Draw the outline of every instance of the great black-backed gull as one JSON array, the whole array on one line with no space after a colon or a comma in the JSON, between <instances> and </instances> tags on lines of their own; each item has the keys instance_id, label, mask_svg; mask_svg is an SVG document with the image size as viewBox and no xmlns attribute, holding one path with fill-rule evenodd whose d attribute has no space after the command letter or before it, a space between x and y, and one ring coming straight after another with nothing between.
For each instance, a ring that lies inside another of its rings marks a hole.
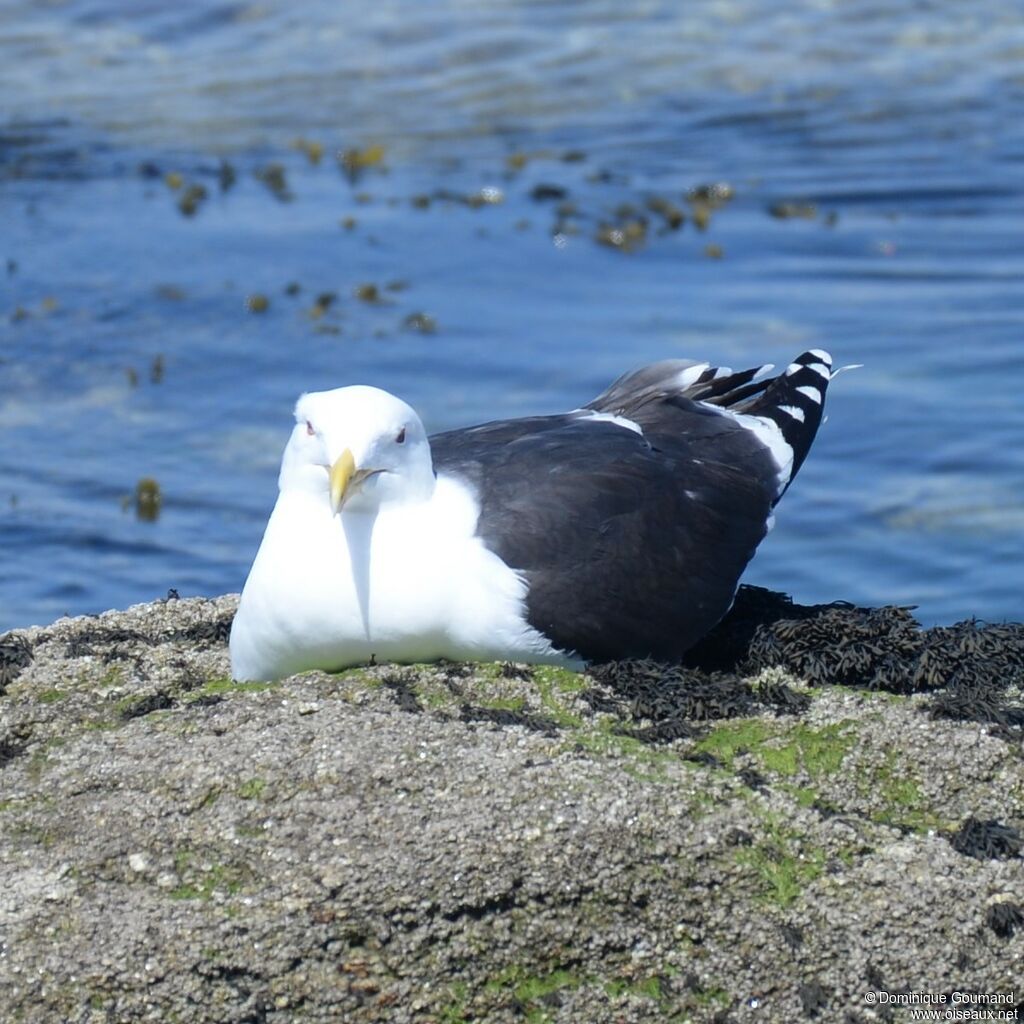
<instances>
[{"instance_id":1,"label":"great black-backed gull","mask_svg":"<svg viewBox=\"0 0 1024 1024\"><path fill-rule=\"evenodd\" d=\"M564 664L637 657L677 659L719 621L731 605L742 572L771 525L772 510L803 462L818 428L832 369L828 353L811 349L772 379L769 365L739 372L688 361L663 361L626 374L588 405L573 412L492 422L428 437L417 414L405 402L375 387L353 386L302 395L295 408L296 424L283 456L277 502L243 591L230 638L232 673L239 680L270 680L313 668L332 670L373 661L508 660Z\"/></svg>"}]
</instances>

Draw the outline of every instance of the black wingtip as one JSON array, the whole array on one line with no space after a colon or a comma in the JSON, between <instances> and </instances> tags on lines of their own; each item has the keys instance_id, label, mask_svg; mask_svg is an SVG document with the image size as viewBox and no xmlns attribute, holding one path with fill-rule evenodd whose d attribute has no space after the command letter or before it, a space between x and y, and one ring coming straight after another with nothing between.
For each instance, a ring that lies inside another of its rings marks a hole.
<instances>
[{"instance_id":1,"label":"black wingtip","mask_svg":"<svg viewBox=\"0 0 1024 1024\"><path fill-rule=\"evenodd\" d=\"M793 462L789 482L795 477L813 442L821 422L827 388L832 376L832 359L829 353L820 349L812 349L799 355L783 373L771 380L763 392L737 411L764 417L777 425L784 439L793 451Z\"/></svg>"}]
</instances>

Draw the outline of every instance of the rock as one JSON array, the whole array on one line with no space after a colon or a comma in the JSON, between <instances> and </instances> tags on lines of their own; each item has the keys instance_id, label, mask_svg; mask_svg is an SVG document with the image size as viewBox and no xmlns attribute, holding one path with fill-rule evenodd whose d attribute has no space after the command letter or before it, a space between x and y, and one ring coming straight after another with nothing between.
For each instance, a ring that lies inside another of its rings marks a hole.
<instances>
[{"instance_id":1,"label":"rock","mask_svg":"<svg viewBox=\"0 0 1024 1024\"><path fill-rule=\"evenodd\" d=\"M225 643L236 598L161 602L0 636L9 658L0 703L0 983L8 1018L32 1024L185 1020L204 1022L563 1022L872 1020L867 991L1009 993L1024 974L1024 935L1019 900L1024 888L1024 772L1015 680L1002 680L999 719L935 715L935 677L917 694L804 681L773 662L752 679L726 665L716 647L716 671L624 664L584 676L552 668L502 665L379 666L336 674L310 673L275 684L233 684ZM812 666L808 633L794 628L770 632L770 653L794 637ZM998 657L999 639L988 638L985 657ZM889 659L885 678L903 678Z\"/></svg>"}]
</instances>

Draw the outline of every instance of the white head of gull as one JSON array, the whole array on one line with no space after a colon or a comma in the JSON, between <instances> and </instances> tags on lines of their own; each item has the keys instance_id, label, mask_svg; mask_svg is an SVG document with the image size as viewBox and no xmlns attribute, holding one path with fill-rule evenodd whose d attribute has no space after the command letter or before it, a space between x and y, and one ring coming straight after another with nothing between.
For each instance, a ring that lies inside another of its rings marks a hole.
<instances>
[{"instance_id":1,"label":"white head of gull","mask_svg":"<svg viewBox=\"0 0 1024 1024\"><path fill-rule=\"evenodd\" d=\"M295 408L296 423L284 454L279 482L280 491L306 491L318 501L327 495L332 513L338 514L345 509L371 515L390 503L427 502L436 489L429 443L423 425L414 410L401 400L381 389L365 386L354 386L301 396Z\"/></svg>"}]
</instances>

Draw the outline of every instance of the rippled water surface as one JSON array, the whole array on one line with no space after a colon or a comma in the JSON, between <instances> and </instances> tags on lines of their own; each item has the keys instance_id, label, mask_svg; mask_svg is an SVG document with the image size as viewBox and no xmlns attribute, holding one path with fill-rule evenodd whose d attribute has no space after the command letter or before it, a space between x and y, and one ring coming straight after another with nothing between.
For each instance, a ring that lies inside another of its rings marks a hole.
<instances>
[{"instance_id":1,"label":"rippled water surface","mask_svg":"<svg viewBox=\"0 0 1024 1024\"><path fill-rule=\"evenodd\" d=\"M746 578L812 600L916 604L923 622L1023 617L1024 488L1024 11L1004 2L595 2L412 0L162 4L89 0L13 2L0 9L0 629L152 598L239 590L275 496L277 464L298 393L353 382L377 383L409 399L432 429L582 404L622 370L659 357L700 357L739 367L821 346L864 368L836 379L827 422ZM155 519L134 498L139 480L155 479L163 499Z\"/></svg>"}]
</instances>

